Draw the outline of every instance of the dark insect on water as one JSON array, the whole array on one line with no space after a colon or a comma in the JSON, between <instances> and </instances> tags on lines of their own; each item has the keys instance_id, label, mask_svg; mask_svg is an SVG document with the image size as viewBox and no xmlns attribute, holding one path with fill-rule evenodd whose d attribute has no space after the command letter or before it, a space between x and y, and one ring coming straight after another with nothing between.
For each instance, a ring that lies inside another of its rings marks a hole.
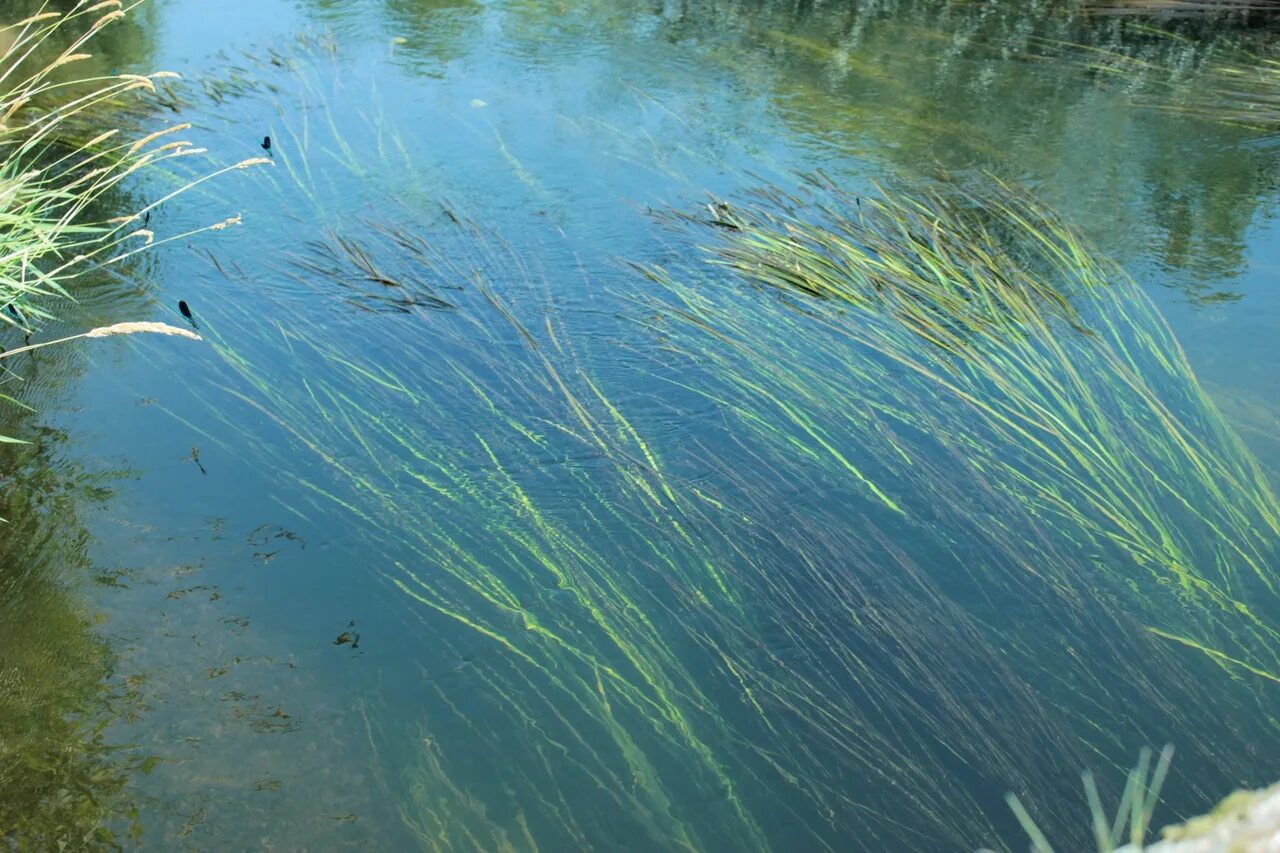
<instances>
[{"instance_id":1,"label":"dark insect on water","mask_svg":"<svg viewBox=\"0 0 1280 853\"><path fill-rule=\"evenodd\" d=\"M271 140L270 136L264 136L262 141L261 146L264 150L269 151L271 150Z\"/></svg>"},{"instance_id":2,"label":"dark insect on water","mask_svg":"<svg viewBox=\"0 0 1280 853\"><path fill-rule=\"evenodd\" d=\"M178 309L181 315L188 320L188 321L195 330L199 328L195 321L189 305L183 300L178 301Z\"/></svg>"},{"instance_id":3,"label":"dark insect on water","mask_svg":"<svg viewBox=\"0 0 1280 853\"><path fill-rule=\"evenodd\" d=\"M24 331L24 342L28 344L30 343L31 330L24 327L25 321L23 315L16 306L12 301L4 306L3 310L7 311L17 322L18 327Z\"/></svg>"},{"instance_id":4,"label":"dark insect on water","mask_svg":"<svg viewBox=\"0 0 1280 853\"><path fill-rule=\"evenodd\" d=\"M207 475L207 471L202 464L200 460L200 451L198 446L194 445L193 444L189 458L196 464L202 474L203 475Z\"/></svg>"},{"instance_id":5,"label":"dark insect on water","mask_svg":"<svg viewBox=\"0 0 1280 853\"><path fill-rule=\"evenodd\" d=\"M741 230L740 226L732 221L733 216L733 212L731 208L727 203L721 202L714 202L706 205L712 216L710 224L727 230L736 231Z\"/></svg>"},{"instance_id":6,"label":"dark insect on water","mask_svg":"<svg viewBox=\"0 0 1280 853\"><path fill-rule=\"evenodd\" d=\"M144 225L148 225L150 220L151 212L147 211L144 215Z\"/></svg>"}]
</instances>

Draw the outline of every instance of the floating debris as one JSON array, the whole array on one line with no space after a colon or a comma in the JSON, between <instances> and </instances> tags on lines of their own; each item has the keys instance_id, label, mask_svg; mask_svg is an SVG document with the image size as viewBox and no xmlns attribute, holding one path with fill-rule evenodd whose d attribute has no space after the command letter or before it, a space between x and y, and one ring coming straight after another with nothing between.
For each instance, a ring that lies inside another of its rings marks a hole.
<instances>
[{"instance_id":1,"label":"floating debris","mask_svg":"<svg viewBox=\"0 0 1280 853\"><path fill-rule=\"evenodd\" d=\"M360 633L350 630L344 630L332 643L339 646L350 644L353 650L359 647ZM354 628L356 623L353 619L348 625L348 629Z\"/></svg>"}]
</instances>

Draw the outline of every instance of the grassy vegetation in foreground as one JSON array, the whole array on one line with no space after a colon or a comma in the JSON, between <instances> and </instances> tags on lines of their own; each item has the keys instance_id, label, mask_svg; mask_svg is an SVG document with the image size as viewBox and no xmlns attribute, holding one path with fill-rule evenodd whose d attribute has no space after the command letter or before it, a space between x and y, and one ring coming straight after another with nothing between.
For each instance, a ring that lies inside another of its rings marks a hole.
<instances>
[{"instance_id":1,"label":"grassy vegetation in foreground","mask_svg":"<svg viewBox=\"0 0 1280 853\"><path fill-rule=\"evenodd\" d=\"M189 181L127 215L104 216L102 202L133 175L166 167L172 161L204 152L180 136L191 127L183 122L141 135L110 124L114 117L145 93L155 93L156 81L178 76L170 72L79 77L74 70L90 58L94 36L127 14L120 0L82 0L65 13L46 10L0 28L0 234L0 321L28 336L54 316L56 300L72 300L73 280L103 266L116 264L156 244L187 238L196 231L173 235L158 241L148 226L151 211L190 188L222 172L265 162L265 157L247 160ZM209 227L218 229L239 220L235 218Z\"/></svg>"}]
</instances>

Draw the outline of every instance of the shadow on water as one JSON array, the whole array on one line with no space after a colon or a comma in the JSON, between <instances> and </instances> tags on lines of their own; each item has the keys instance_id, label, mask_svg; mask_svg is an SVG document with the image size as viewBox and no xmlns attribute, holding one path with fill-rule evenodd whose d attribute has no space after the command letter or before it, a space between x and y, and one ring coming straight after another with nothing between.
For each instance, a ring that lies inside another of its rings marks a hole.
<instances>
[{"instance_id":1,"label":"shadow on water","mask_svg":"<svg viewBox=\"0 0 1280 853\"><path fill-rule=\"evenodd\" d=\"M0 836L17 850L112 849L139 837L138 798L130 780L155 768L156 757L127 743L112 727L124 720L135 720L144 710L136 678L123 676L98 604L120 582L117 573L98 571L90 554L94 537L86 519L113 500L115 484L127 473L77 456L75 444L53 415L74 395L86 366L82 349L62 347L0 359L0 433L26 443L0 443L0 598L0 774ZM40 325L40 338L74 333L138 307L137 294L101 277L87 276L76 294L83 302L39 305L57 318ZM152 50L153 18L143 13L96 35L95 54L74 69L77 76L105 75L146 62ZM75 3L18 1L4 6L4 24L51 9L70 9ZM113 191L100 198L89 215L110 216L131 204L125 191ZM33 68L53 60L66 43L51 39L25 60ZM12 350L23 343L23 333L8 325L0 333L0 343ZM61 40L81 35L93 20L84 17L58 34Z\"/></svg>"},{"instance_id":2,"label":"shadow on water","mask_svg":"<svg viewBox=\"0 0 1280 853\"><path fill-rule=\"evenodd\" d=\"M118 675L115 655L96 616L92 589L115 584L114 575L96 573L87 553L90 537L80 518L91 507L104 504L113 498L109 485L117 476L92 470L65 457L66 434L37 424L31 417L5 419L6 432L28 435L31 445L0 447L0 463L5 474L0 513L7 521L0 529L0 634L5 638L0 658L0 832L19 849L104 849L140 832L136 799L127 787L132 774L151 771L155 759L120 742L106 727L141 712L135 681Z\"/></svg>"}]
</instances>

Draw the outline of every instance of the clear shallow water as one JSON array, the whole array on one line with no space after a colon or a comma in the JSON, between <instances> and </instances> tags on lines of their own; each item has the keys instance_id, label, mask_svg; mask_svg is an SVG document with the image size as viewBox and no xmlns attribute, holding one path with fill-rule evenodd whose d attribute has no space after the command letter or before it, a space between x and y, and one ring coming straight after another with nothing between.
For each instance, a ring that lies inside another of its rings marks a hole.
<instances>
[{"instance_id":1,"label":"clear shallow water","mask_svg":"<svg viewBox=\"0 0 1280 853\"><path fill-rule=\"evenodd\" d=\"M900 372L846 399L847 383L807 398L775 373L760 373L774 398L737 397L697 338L662 317L660 294L624 261L687 265L691 246L646 216L646 207L688 209L817 167L858 193L879 177L990 170L1026 181L1129 269L1147 295L1116 303L1143 318L1164 314L1193 368L1266 469L1276 471L1274 164L1274 148L1247 133L1133 108L1134 93L1058 64L1025 62L1028 35L1081 38L1078 24L1029 10L1013 13L904 4L853 13L712 5L247 4L205 27L200 4L155 3L145 65L259 85L186 111L218 162L252 156L270 133L275 160L157 214L158 234L242 213L243 226L163 251L84 301L86 315L176 317L177 298L190 301L211 346L141 340L53 359L26 392L70 439L34 466L72 483L82 470L111 474L110 494L76 499L74 525L55 514L41 523L70 533L65 573L112 581L76 591L120 656L112 680L132 677L139 711L111 735L164 762L131 778L146 845L317 847L951 848L1021 843L1001 797L1017 789L1049 830L1065 836L1088 829L1077 772L1088 765L1115 783L1143 743L1179 747L1162 815L1199 810L1236 785L1274 779L1266 682L1232 678L1202 655L1155 642L1141 630L1149 589L1134 598L1066 571L1047 587L1027 579L1057 566L1125 566L1128 556L1101 543L1063 538L1008 496L973 496L964 485L976 473L922 428L899 436L937 486L919 490L841 403L893 399ZM798 326L764 294L734 291L723 316L745 321L762 360L810 377L850 348L838 338ZM905 518L877 500L794 421L778 420L781 448L738 415L764 398L804 407L826 444L906 503ZM382 274L411 284L394 292L323 253L336 237L357 242ZM293 38L328 26L337 50ZM253 60L210 56L231 43L252 47ZM1172 400L1184 392L1176 376L1156 386Z\"/></svg>"}]
</instances>

